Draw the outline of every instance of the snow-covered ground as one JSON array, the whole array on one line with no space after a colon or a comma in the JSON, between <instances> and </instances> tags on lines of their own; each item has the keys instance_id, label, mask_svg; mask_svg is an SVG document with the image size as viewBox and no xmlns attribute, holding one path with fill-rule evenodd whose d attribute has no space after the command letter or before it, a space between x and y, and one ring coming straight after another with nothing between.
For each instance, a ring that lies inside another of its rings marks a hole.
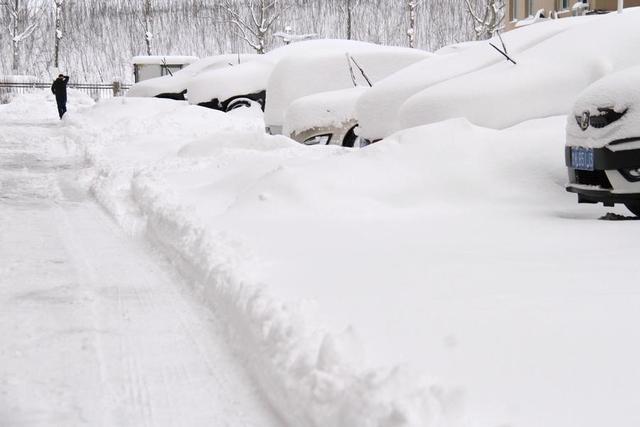
<instances>
[{"instance_id":1,"label":"snow-covered ground","mask_svg":"<svg viewBox=\"0 0 640 427\"><path fill-rule=\"evenodd\" d=\"M0 358L0 426L161 426L178 425L201 426L280 426L280 422L227 344L227 332L219 312L199 303L163 256L143 242L127 236L89 196L86 190L76 179L86 166L84 156L64 133L64 124L58 123L51 99L38 96L19 99L10 112L4 106L0 112ZM89 100L72 97L72 105Z\"/></svg>"},{"instance_id":2,"label":"snow-covered ground","mask_svg":"<svg viewBox=\"0 0 640 427\"><path fill-rule=\"evenodd\" d=\"M68 227L88 227L97 237L83 235L72 255L95 261L97 248L105 246L121 256L101 260L155 285L146 274L160 275L158 292L146 288L166 304L168 292L210 307L229 328L230 345L251 378L288 426L321 426L637 426L640 422L638 381L640 295L633 284L640 274L634 255L636 221L599 221L607 211L626 216L624 209L577 205L575 197L565 192L564 142L565 116L527 122L504 130L486 130L459 118L403 131L360 151L333 147L305 147L285 138L264 135L260 111L239 110L229 114L159 99L114 99L71 112L60 126L51 124L56 108L45 95L34 95L0 108L0 120L14 123L40 149L57 137L79 150L86 167L69 169L70 183L85 186L123 230L168 257L181 274L166 284L166 270L148 272L146 253L112 229L104 219L87 223L89 214L67 220ZM108 314L114 328L134 342L134 349L153 352L140 330L161 328L157 336L172 336L162 308L153 310L134 297L131 305L95 307L99 291L70 285L58 299L73 291L90 302L61 313L82 319ZM15 403L15 373L33 363L12 350L2 354L1 386ZM120 329L122 311L143 318L135 329ZM5 327L2 334L27 347L27 340L17 327ZM37 202L58 206L45 217L55 221L66 203L47 200ZM85 332L117 347L110 333ZM103 408L92 399L87 414L103 415ZM58 390L67 393L62 371L56 371ZM67 349L55 341L41 344L43 349ZM54 227L66 239L83 234ZM109 360L102 369L121 369L120 361ZM126 347L106 356L131 355ZM15 291L3 280L2 294ZM59 306L45 303L55 317ZM4 223L14 233L21 234L18 226ZM204 409L196 398L193 413ZM124 283L119 289L126 295L132 292ZM49 336L32 328L37 339ZM251 415L264 416L254 405ZM205 321L197 330L215 326ZM215 331L207 339L219 339Z\"/></svg>"}]
</instances>

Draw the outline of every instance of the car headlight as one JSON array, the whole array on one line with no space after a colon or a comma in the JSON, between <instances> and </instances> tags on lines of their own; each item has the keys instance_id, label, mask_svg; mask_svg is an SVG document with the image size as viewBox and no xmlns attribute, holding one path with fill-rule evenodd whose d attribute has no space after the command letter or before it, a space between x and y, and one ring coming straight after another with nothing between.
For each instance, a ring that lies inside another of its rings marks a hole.
<instances>
[{"instance_id":1,"label":"car headlight","mask_svg":"<svg viewBox=\"0 0 640 427\"><path fill-rule=\"evenodd\" d=\"M326 134L322 135L319 135L312 137L308 139L303 142L304 145L328 145L331 139L332 135L330 134Z\"/></svg>"}]
</instances>

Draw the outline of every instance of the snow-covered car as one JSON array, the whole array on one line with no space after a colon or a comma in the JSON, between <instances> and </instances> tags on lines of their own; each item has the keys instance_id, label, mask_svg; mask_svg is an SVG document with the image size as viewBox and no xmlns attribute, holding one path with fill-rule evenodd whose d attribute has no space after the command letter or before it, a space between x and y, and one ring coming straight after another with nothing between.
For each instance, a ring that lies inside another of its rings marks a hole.
<instances>
[{"instance_id":1,"label":"snow-covered car","mask_svg":"<svg viewBox=\"0 0 640 427\"><path fill-rule=\"evenodd\" d=\"M566 114L571 108L577 96L592 83L608 74L640 63L637 49L640 44L640 8L631 8L620 14L613 14L585 17L591 20L581 25L575 26L524 51L514 57L516 64L505 61L433 86L409 98L399 109L399 127L403 129L432 123L452 118L462 117L479 126L503 129L528 120ZM520 31L555 22L548 21L515 30ZM578 18L563 18L570 21Z\"/></svg>"},{"instance_id":2,"label":"snow-covered car","mask_svg":"<svg viewBox=\"0 0 640 427\"><path fill-rule=\"evenodd\" d=\"M612 206L617 203L623 204L637 216L640 216L640 67L632 67L623 71L609 75L593 84L580 95L567 122L567 139L565 151L565 159L569 174L569 184L566 191L578 194L578 203L602 203L606 206Z\"/></svg>"},{"instance_id":3,"label":"snow-covered car","mask_svg":"<svg viewBox=\"0 0 640 427\"><path fill-rule=\"evenodd\" d=\"M257 102L264 110L267 98L267 88L270 76L280 61L291 56L302 55L331 51L344 53L366 49L371 49L374 44L349 40L318 39L293 43L273 50L250 62L230 68L205 72L192 79L187 86L190 104L199 105L223 111L229 111L239 107L249 106Z\"/></svg>"},{"instance_id":4,"label":"snow-covered car","mask_svg":"<svg viewBox=\"0 0 640 427\"><path fill-rule=\"evenodd\" d=\"M404 68L434 55L423 50L363 43L345 48L336 48L321 50L305 51L295 55L289 55L280 61L274 69L268 81L267 90L269 96L265 111L265 124L271 134L280 134L285 123L285 112L292 102L302 97L324 92L352 88L359 85L367 87Z\"/></svg>"},{"instance_id":5,"label":"snow-covered car","mask_svg":"<svg viewBox=\"0 0 640 427\"><path fill-rule=\"evenodd\" d=\"M405 127L401 123L403 116L398 112L406 100L425 89L443 82L459 77L504 61L504 57L488 43L501 47L501 41L496 36L492 40L452 46L437 51L435 56L412 65L386 78L361 97L356 106L360 135L372 141L381 139ZM548 39L573 27L593 21L594 17L578 17L553 20L521 28L504 33L502 37L510 55L516 56L520 53ZM578 41L574 40L566 47L578 50L576 45Z\"/></svg>"},{"instance_id":6,"label":"snow-covered car","mask_svg":"<svg viewBox=\"0 0 640 427\"><path fill-rule=\"evenodd\" d=\"M128 91L127 96L132 97L151 97L166 98L180 100L186 100L187 86L190 80L201 73L213 70L222 69L241 64L250 61L258 55L241 54L225 54L204 58L197 61L176 72L171 75L167 75L146 80L134 84Z\"/></svg>"},{"instance_id":7,"label":"snow-covered car","mask_svg":"<svg viewBox=\"0 0 640 427\"><path fill-rule=\"evenodd\" d=\"M292 102L285 112L283 134L305 145L340 145L346 147L359 147L366 145L365 141L357 135L357 121L355 117L355 106L358 99L369 89L361 86L335 91L324 92L300 98Z\"/></svg>"}]
</instances>

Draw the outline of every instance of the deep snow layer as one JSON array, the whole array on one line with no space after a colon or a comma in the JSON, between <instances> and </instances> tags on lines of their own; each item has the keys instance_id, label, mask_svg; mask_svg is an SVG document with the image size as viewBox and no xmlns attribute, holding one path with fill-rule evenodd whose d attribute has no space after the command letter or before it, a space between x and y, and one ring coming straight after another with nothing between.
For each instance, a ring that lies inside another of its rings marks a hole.
<instances>
[{"instance_id":1,"label":"deep snow layer","mask_svg":"<svg viewBox=\"0 0 640 427\"><path fill-rule=\"evenodd\" d=\"M8 109L0 107L0 335L0 426L145 426L280 426L281 422L260 394L226 341L227 334L218 312L198 304L168 262L154 254L144 242L128 238L89 196L76 173L85 166L83 153L76 150L76 144L62 133L65 124L59 122L54 104L39 96L29 101L36 111L36 101L49 107L48 113L13 116L24 99ZM73 95L70 115L75 112L79 98Z\"/></svg>"},{"instance_id":2,"label":"deep snow layer","mask_svg":"<svg viewBox=\"0 0 640 427\"><path fill-rule=\"evenodd\" d=\"M372 426L565 426L638 425L638 328L640 297L633 284L640 274L633 257L637 243L634 221L606 222L597 219L607 211L598 206L582 207L564 189L564 116L539 120L501 131L479 128L459 119L405 131L359 151L332 147L304 147L282 137L263 136L260 116L227 115L165 100L115 100L69 117L65 132L84 147L95 172L86 176L98 201L130 232L142 232L170 254L184 273L191 276L206 302L226 309L238 347L273 404L291 425Z\"/></svg>"}]
</instances>

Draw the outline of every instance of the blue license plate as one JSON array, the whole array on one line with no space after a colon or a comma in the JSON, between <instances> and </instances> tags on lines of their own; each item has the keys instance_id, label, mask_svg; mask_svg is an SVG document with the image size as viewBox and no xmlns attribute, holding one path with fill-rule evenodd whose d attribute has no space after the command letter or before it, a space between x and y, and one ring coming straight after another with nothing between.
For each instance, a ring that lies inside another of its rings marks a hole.
<instances>
[{"instance_id":1,"label":"blue license plate","mask_svg":"<svg viewBox=\"0 0 640 427\"><path fill-rule=\"evenodd\" d=\"M573 169L592 171L594 170L594 153L592 148L576 147L571 147L571 164Z\"/></svg>"}]
</instances>

